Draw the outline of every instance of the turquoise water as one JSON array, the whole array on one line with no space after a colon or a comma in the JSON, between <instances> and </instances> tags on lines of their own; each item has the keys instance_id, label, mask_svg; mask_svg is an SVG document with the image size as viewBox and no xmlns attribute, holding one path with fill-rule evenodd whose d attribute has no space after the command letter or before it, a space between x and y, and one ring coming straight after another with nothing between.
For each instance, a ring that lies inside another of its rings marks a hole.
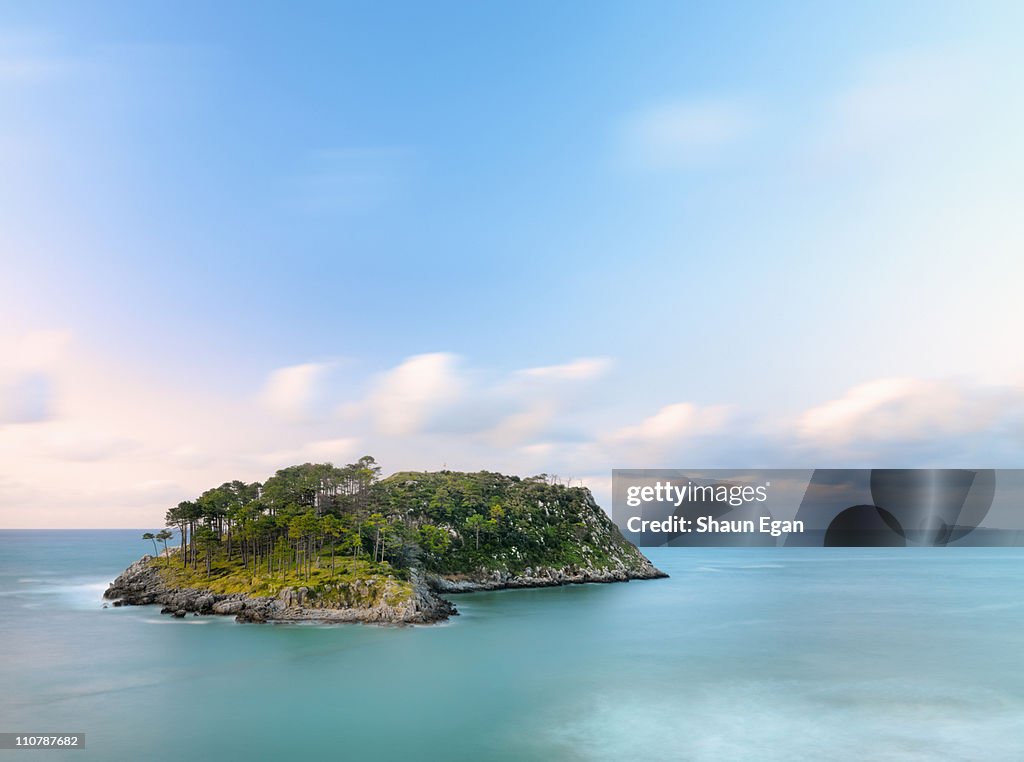
<instances>
[{"instance_id":1,"label":"turquoise water","mask_svg":"<svg viewBox=\"0 0 1024 762\"><path fill-rule=\"evenodd\" d=\"M167 618L152 607L103 609L99 596L109 581L147 548L133 531L0 532L0 732L86 732L85 751L34 752L32 758L111 760L251 759L454 760L1024 760L1024 549L652 549L648 555L673 578L666 580L455 596L462 615L443 625L424 627L238 625L229 618Z\"/></svg>"}]
</instances>

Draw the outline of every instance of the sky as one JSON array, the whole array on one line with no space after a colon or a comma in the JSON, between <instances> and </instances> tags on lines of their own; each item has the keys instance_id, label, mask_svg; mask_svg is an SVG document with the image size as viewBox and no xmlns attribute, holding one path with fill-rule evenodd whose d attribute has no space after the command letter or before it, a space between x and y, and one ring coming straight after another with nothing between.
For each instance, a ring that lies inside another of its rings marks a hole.
<instances>
[{"instance_id":1,"label":"sky","mask_svg":"<svg viewBox=\"0 0 1024 762\"><path fill-rule=\"evenodd\" d=\"M346 463L371 453L386 471L444 468L549 475L590 487L607 507L612 468L1017 467L1024 465L1024 214L1024 50L1018 42L1024 11L1019 3L356 2L306 3L0 2L0 527L160 527L166 508L230 479L263 480L279 468L304 461Z\"/></svg>"}]
</instances>

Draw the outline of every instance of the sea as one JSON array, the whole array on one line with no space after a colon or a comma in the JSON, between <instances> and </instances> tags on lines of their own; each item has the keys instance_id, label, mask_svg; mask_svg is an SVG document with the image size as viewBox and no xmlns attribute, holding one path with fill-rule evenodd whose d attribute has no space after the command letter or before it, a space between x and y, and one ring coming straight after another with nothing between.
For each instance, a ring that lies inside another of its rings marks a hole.
<instances>
[{"instance_id":1,"label":"sea","mask_svg":"<svg viewBox=\"0 0 1024 762\"><path fill-rule=\"evenodd\" d=\"M123 568L151 549L138 530L56 531L0 531L0 733L48 734L85 733L84 748L26 752L28 759L129 760L709 760L1024 760L1024 548L656 548L645 551L670 579L453 595L461 615L441 625L417 626L238 624L229 617L161 617L157 607L105 607L101 592Z\"/></svg>"}]
</instances>

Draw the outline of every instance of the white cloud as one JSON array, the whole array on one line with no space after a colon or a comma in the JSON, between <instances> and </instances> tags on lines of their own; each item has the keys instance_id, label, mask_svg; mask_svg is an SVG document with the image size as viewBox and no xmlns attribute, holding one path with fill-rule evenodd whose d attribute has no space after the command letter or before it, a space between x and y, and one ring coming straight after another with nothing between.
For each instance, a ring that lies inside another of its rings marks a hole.
<instances>
[{"instance_id":1,"label":"white cloud","mask_svg":"<svg viewBox=\"0 0 1024 762\"><path fill-rule=\"evenodd\" d=\"M738 102L721 100L717 101L686 101L662 104L637 113L627 120L623 147L626 160L630 165L648 169L676 169L689 167L717 157L724 148L742 139L751 131L754 120L748 108Z\"/></svg>"},{"instance_id":2,"label":"white cloud","mask_svg":"<svg viewBox=\"0 0 1024 762\"><path fill-rule=\"evenodd\" d=\"M737 435L733 407L728 405L699 406L691 403L675 403L663 407L637 423L620 426L609 431L602 431L591 423L583 427L584 436L576 441L557 442L540 439L547 431L537 432L534 439L521 444L514 450L520 458L518 466L527 472L542 471L575 478L582 474L589 474L588 483L594 482L593 474L619 467L683 467L704 466L709 462L704 452L710 442L719 445ZM596 406L581 411L583 416L592 419L596 411Z\"/></svg>"},{"instance_id":3,"label":"white cloud","mask_svg":"<svg viewBox=\"0 0 1024 762\"><path fill-rule=\"evenodd\" d=\"M888 443L953 438L984 431L990 428L1007 412L1020 408L1024 398L1024 391L993 388L973 388L949 381L897 378L877 380L854 387L837 399L812 408L801 415L797 422L797 436L804 441L839 449L869 446L881 442Z\"/></svg>"},{"instance_id":4,"label":"white cloud","mask_svg":"<svg viewBox=\"0 0 1024 762\"><path fill-rule=\"evenodd\" d=\"M970 117L979 93L979 62L965 55L949 51L906 51L876 57L863 63L848 85L831 100L817 148L819 155L825 157L861 156L867 152L875 152L911 143L918 145L929 142L934 134L946 131L950 121Z\"/></svg>"},{"instance_id":5,"label":"white cloud","mask_svg":"<svg viewBox=\"0 0 1024 762\"><path fill-rule=\"evenodd\" d=\"M581 358L564 364L530 368L519 372L524 376L532 378L573 381L589 380L597 378L605 374L612 364L610 358L598 357L596 358Z\"/></svg>"},{"instance_id":6,"label":"white cloud","mask_svg":"<svg viewBox=\"0 0 1024 762\"><path fill-rule=\"evenodd\" d=\"M1018 462L1024 453L1024 386L981 387L967 382L912 379L881 380L855 387L831 401L770 422L753 410L740 415L732 406L675 402L631 421L623 418L608 358L586 358L507 372L471 366L453 353L414 354L384 373L366 378L367 393L348 396L345 420L329 415L290 416L319 407L327 389L340 397L327 400L334 409L343 398L325 379L327 364L309 363L280 369L269 378L262 402L290 417L266 416L250 395L224 396L193 389L186 393L133 367L108 365L98 356L82 356L64 339L40 334L30 340L23 335L2 344L10 373L42 373L53 378L59 417L26 425L0 427L0 526L156 526L169 506L229 479L261 480L285 465L307 461L345 463L367 453L377 457L387 471L414 468L488 469L525 475L546 472L599 485L612 467L663 467L857 465L897 462L906 465Z\"/></svg>"},{"instance_id":7,"label":"white cloud","mask_svg":"<svg viewBox=\"0 0 1024 762\"><path fill-rule=\"evenodd\" d=\"M612 433L608 440L612 442L632 442L644 444L661 444L710 435L720 432L731 416L731 406L723 405L699 407L690 403L676 403L664 407L638 424L624 427Z\"/></svg>"},{"instance_id":8,"label":"white cloud","mask_svg":"<svg viewBox=\"0 0 1024 762\"><path fill-rule=\"evenodd\" d=\"M495 446L508 446L534 439L543 434L558 414L558 405L552 400L538 400L530 404L523 410L515 412L505 417L487 433L487 437Z\"/></svg>"},{"instance_id":9,"label":"white cloud","mask_svg":"<svg viewBox=\"0 0 1024 762\"><path fill-rule=\"evenodd\" d=\"M361 399L335 403L335 419L351 429L368 425L376 434L387 436L435 435L484 438L493 443L512 444L519 443L545 430L557 417L579 403L581 387L602 377L611 366L609 358L579 358L566 363L523 369L503 375L467 367L461 358L451 353L438 352L410 356L393 368L372 379L366 395ZM274 400L276 409L289 411L306 406L293 401L306 399L308 388L319 386L310 379L319 375L315 365L303 365L276 371L264 399Z\"/></svg>"},{"instance_id":10,"label":"white cloud","mask_svg":"<svg viewBox=\"0 0 1024 762\"><path fill-rule=\"evenodd\" d=\"M262 401L269 410L287 419L298 420L313 414L323 398L325 392L324 385L332 365L327 363L307 363L298 365L280 368L270 373L262 393Z\"/></svg>"},{"instance_id":11,"label":"white cloud","mask_svg":"<svg viewBox=\"0 0 1024 762\"><path fill-rule=\"evenodd\" d=\"M564 421L563 429L573 428L568 424L575 409L586 405L585 389L606 374L613 364L609 357L578 358L562 364L522 369L496 385L489 395L481 400L481 407L485 404L491 408L492 416L479 416L487 440L494 446L510 446L551 436L565 436L565 431L560 435L555 430ZM491 424L495 410L503 413L497 421Z\"/></svg>"},{"instance_id":12,"label":"white cloud","mask_svg":"<svg viewBox=\"0 0 1024 762\"><path fill-rule=\"evenodd\" d=\"M431 353L413 356L379 378L367 400L377 428L381 433L392 436L403 436L418 433L460 399L467 385L459 371L457 356L447 353Z\"/></svg>"}]
</instances>

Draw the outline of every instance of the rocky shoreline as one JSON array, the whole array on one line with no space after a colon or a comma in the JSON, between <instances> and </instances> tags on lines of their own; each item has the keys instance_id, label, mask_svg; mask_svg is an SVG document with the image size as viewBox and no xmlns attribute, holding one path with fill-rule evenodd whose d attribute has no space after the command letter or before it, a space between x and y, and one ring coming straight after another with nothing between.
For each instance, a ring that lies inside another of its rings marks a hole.
<instances>
[{"instance_id":1,"label":"rocky shoreline","mask_svg":"<svg viewBox=\"0 0 1024 762\"><path fill-rule=\"evenodd\" d=\"M634 579L652 579L668 577L647 561L638 569L623 567L612 569L541 568L525 570L520 576L498 571L473 575L421 575L413 570L411 577L412 594L397 595L397 582L384 582L384 589L370 590L371 586L381 584L373 579L351 584L365 589L355 591L356 600L374 601L373 605L348 605L316 606L315 594L305 587L284 587L273 597L250 596L242 593L222 594L199 588L173 588L168 586L151 562L154 557L147 555L126 569L105 591L104 598L113 601L113 606L136 605L162 605L161 613L180 618L189 615L230 615L240 622L299 622L401 624L427 624L443 621L458 614L454 605L439 595L489 590L548 587L572 584L622 582Z\"/></svg>"},{"instance_id":2,"label":"rocky shoreline","mask_svg":"<svg viewBox=\"0 0 1024 762\"><path fill-rule=\"evenodd\" d=\"M428 575L428 582L433 591L450 594L495 590L549 587L576 584L625 582L632 580L643 580L669 577L645 559L646 564L639 569L623 567L612 569L577 569L570 567L560 569L548 568L527 569L520 575L499 571L470 575Z\"/></svg>"},{"instance_id":3,"label":"rocky shoreline","mask_svg":"<svg viewBox=\"0 0 1024 762\"><path fill-rule=\"evenodd\" d=\"M151 563L154 557L147 555L127 568L105 591L104 597L113 601L113 606L162 604L161 613L181 618L190 613L201 614L233 615L240 622L353 622L384 624L425 624L444 620L457 613L453 605L436 594L414 573L411 581L412 595L394 595L398 590L398 583L386 582L383 589L371 590L380 584L375 580L353 583L351 593L358 599L376 602L372 605L320 607L316 605L315 597L307 587L284 587L273 597L258 597L241 593L221 594L199 588L172 588L165 583L159 572Z\"/></svg>"}]
</instances>

